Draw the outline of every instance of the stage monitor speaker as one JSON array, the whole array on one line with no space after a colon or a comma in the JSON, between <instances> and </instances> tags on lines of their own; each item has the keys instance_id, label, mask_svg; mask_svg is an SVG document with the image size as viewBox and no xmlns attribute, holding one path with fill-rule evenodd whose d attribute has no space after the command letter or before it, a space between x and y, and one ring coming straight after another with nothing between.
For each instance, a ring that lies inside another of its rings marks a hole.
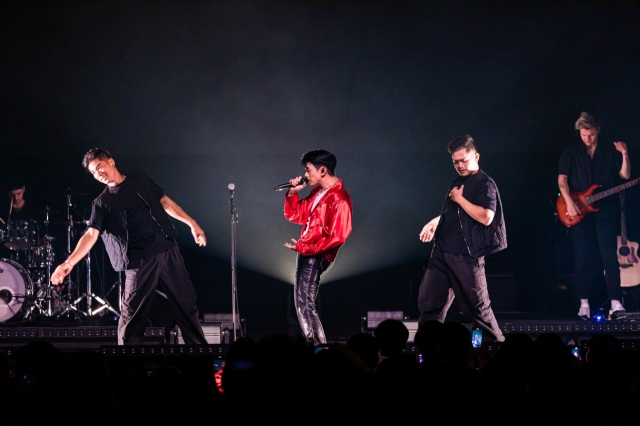
<instances>
[{"instance_id":1,"label":"stage monitor speaker","mask_svg":"<svg viewBox=\"0 0 640 426\"><path fill-rule=\"evenodd\" d=\"M418 328L418 321L416 320L404 320L403 322L409 331L409 337L407 343L413 343L416 332Z\"/></svg>"},{"instance_id":2,"label":"stage monitor speaker","mask_svg":"<svg viewBox=\"0 0 640 426\"><path fill-rule=\"evenodd\" d=\"M362 332L366 332L368 330L374 330L379 324L381 322L387 319L395 319L400 321L404 320L404 315L403 311L367 311L367 316L362 318Z\"/></svg>"},{"instance_id":3,"label":"stage monitor speaker","mask_svg":"<svg viewBox=\"0 0 640 426\"><path fill-rule=\"evenodd\" d=\"M203 324L202 326L205 337L208 344L221 344L222 340L222 328L220 323L216 323L214 324ZM180 328L176 325L176 331L175 335L177 344L185 344Z\"/></svg>"},{"instance_id":4,"label":"stage monitor speaker","mask_svg":"<svg viewBox=\"0 0 640 426\"><path fill-rule=\"evenodd\" d=\"M203 326L207 324L220 324L222 333L224 340L222 343L231 343L233 332L233 314L229 313L204 313L202 322ZM236 332L237 336L246 336L246 318L240 318L238 314L236 314Z\"/></svg>"}]
</instances>

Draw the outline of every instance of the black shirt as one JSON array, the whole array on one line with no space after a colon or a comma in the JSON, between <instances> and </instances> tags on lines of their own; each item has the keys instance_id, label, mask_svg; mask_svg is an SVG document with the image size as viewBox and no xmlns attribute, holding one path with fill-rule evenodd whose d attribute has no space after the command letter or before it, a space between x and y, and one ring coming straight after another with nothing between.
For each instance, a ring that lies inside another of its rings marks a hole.
<instances>
[{"instance_id":1,"label":"black shirt","mask_svg":"<svg viewBox=\"0 0 640 426\"><path fill-rule=\"evenodd\" d=\"M570 190L580 192L584 191L594 184L601 185L597 191L609 189L624 182L619 174L622 164L622 156L612 143L598 142L592 160L587 151L587 146L581 141L577 141L565 147L560 157L558 170L558 174L567 176ZM598 206L607 210L617 208L618 197L605 197L597 202Z\"/></svg>"},{"instance_id":2,"label":"black shirt","mask_svg":"<svg viewBox=\"0 0 640 426\"><path fill-rule=\"evenodd\" d=\"M25 202L21 210L12 209L11 214L9 218L10 221L36 221L43 218L39 217L44 215L36 209L32 204L33 203L25 201Z\"/></svg>"},{"instance_id":3,"label":"black shirt","mask_svg":"<svg viewBox=\"0 0 640 426\"><path fill-rule=\"evenodd\" d=\"M442 252L457 254L470 255L469 250L462 234L462 227L457 209L463 209L456 203L450 199L447 201L447 207L440 220L439 227L438 239L435 244ZM448 192L457 187L464 185L463 196L470 202L483 208L496 211L497 190L492 181L484 179L480 174L475 173L467 177L460 176L453 181L449 188Z\"/></svg>"},{"instance_id":4,"label":"black shirt","mask_svg":"<svg viewBox=\"0 0 640 426\"><path fill-rule=\"evenodd\" d=\"M108 186L107 189L126 214L126 224L128 236L127 256L129 260L128 269L137 268L136 261L165 251L177 245L174 239L167 238L158 224L151 214L150 208L134 189L131 181L126 178L121 184L114 186ZM107 211L94 203L89 226L95 228L101 232L105 230L107 225ZM156 194L159 200L164 194L164 190L154 182Z\"/></svg>"}]
</instances>

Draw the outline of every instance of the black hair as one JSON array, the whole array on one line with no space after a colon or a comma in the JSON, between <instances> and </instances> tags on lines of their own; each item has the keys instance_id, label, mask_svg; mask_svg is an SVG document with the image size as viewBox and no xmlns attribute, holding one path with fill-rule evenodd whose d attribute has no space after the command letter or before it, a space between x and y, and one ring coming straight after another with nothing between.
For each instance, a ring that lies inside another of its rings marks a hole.
<instances>
[{"instance_id":1,"label":"black hair","mask_svg":"<svg viewBox=\"0 0 640 426\"><path fill-rule=\"evenodd\" d=\"M457 151L461 149L465 149L468 151L472 150L477 151L475 143L473 138L469 134L465 134L460 136L449 142L448 146L448 150L450 154L452 154Z\"/></svg>"},{"instance_id":2,"label":"black hair","mask_svg":"<svg viewBox=\"0 0 640 426\"><path fill-rule=\"evenodd\" d=\"M105 160L112 158L109 152L103 149L99 148L92 148L85 154L82 161L82 165L85 170L89 172L88 166L92 161L96 159Z\"/></svg>"},{"instance_id":3,"label":"black hair","mask_svg":"<svg viewBox=\"0 0 640 426\"><path fill-rule=\"evenodd\" d=\"M409 331L405 324L402 321L388 318L379 323L374 331L374 335L378 341L381 354L387 356L389 356L401 354L406 345L409 338Z\"/></svg>"},{"instance_id":4,"label":"black hair","mask_svg":"<svg viewBox=\"0 0 640 426\"><path fill-rule=\"evenodd\" d=\"M321 149L313 150L302 155L301 163L304 168L308 162L312 164L318 169L321 165L325 167L330 176L334 176L335 168L337 164L337 160L335 156L329 152Z\"/></svg>"}]
</instances>

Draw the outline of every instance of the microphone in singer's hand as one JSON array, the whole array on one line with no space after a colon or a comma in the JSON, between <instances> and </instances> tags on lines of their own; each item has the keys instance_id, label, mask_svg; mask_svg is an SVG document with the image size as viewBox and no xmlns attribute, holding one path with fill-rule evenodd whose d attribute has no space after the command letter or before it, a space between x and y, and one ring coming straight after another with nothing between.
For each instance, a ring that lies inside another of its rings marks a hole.
<instances>
[{"instance_id":1,"label":"microphone in singer's hand","mask_svg":"<svg viewBox=\"0 0 640 426\"><path fill-rule=\"evenodd\" d=\"M290 183L288 181L287 183L281 184L274 187L274 190L279 191L281 191L290 188L294 186ZM302 177L302 178L298 184L298 185L302 185L303 184L308 183L308 179L306 177Z\"/></svg>"}]
</instances>

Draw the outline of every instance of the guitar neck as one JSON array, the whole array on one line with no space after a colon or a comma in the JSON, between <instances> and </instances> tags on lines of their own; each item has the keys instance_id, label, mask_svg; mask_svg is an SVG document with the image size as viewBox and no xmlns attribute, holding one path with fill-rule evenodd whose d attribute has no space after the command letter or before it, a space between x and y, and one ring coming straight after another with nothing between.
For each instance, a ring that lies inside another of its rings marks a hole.
<instances>
[{"instance_id":1,"label":"guitar neck","mask_svg":"<svg viewBox=\"0 0 640 426\"><path fill-rule=\"evenodd\" d=\"M640 178L635 179L615 187L609 189L604 191L599 192L589 197L589 203L592 203L606 197L622 191L639 183L640 183Z\"/></svg>"},{"instance_id":2,"label":"guitar neck","mask_svg":"<svg viewBox=\"0 0 640 426\"><path fill-rule=\"evenodd\" d=\"M620 196L620 202L621 224L621 243L622 247L627 245L626 226L625 205L625 193L621 191Z\"/></svg>"}]
</instances>

